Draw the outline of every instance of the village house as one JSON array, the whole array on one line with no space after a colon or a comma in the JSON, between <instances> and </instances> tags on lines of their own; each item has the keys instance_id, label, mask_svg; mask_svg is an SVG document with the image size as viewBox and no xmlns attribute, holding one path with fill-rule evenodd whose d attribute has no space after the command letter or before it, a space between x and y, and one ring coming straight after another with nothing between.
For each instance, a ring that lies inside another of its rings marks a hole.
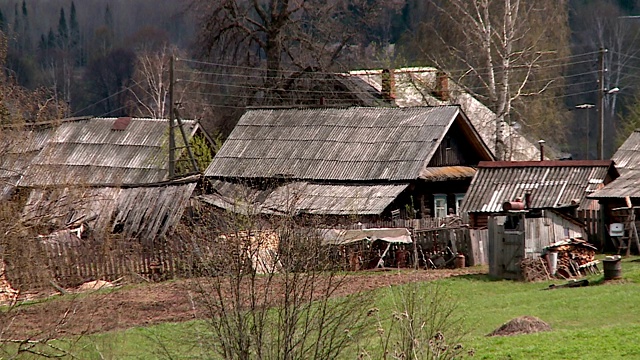
<instances>
[{"instance_id":1,"label":"village house","mask_svg":"<svg viewBox=\"0 0 640 360\"><path fill-rule=\"evenodd\" d=\"M495 153L495 146L496 114L462 87L457 84L444 72L433 67L407 67L409 68L366 70L352 71L348 73L352 77L363 80L377 90L382 96L400 107L427 106L458 105L467 116L489 148ZM525 136L517 124L505 124L504 135L507 140L508 153L505 160L524 161L539 159L540 154L535 142ZM547 147L547 158L558 158L566 155L550 152L551 148Z\"/></svg>"},{"instance_id":2,"label":"village house","mask_svg":"<svg viewBox=\"0 0 640 360\"><path fill-rule=\"evenodd\" d=\"M439 106L435 107L390 108L368 108L364 107L299 109L254 109L246 112L216 155L205 174L212 184L212 191L200 198L205 202L224 210L269 214L287 214L321 216L324 221L335 223L372 221L397 217L421 218L440 217L459 212L462 199L480 161L491 161L494 157L459 106Z\"/></svg>"},{"instance_id":3,"label":"village house","mask_svg":"<svg viewBox=\"0 0 640 360\"><path fill-rule=\"evenodd\" d=\"M518 278L520 274L520 261L525 258L539 256L545 247L568 238L584 238L598 244L601 236L597 215L599 207L597 202L587 197L619 176L612 160L570 161L493 162L481 162L463 202L462 211L467 214L470 227L474 229L487 229L487 240L484 245L492 275L507 278Z\"/></svg>"}]
</instances>

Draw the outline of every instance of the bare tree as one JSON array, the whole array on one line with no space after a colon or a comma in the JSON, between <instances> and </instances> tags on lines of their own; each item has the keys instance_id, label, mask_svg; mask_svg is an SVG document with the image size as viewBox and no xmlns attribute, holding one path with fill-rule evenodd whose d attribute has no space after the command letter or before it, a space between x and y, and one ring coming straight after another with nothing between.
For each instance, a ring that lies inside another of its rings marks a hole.
<instances>
[{"instance_id":1,"label":"bare tree","mask_svg":"<svg viewBox=\"0 0 640 360\"><path fill-rule=\"evenodd\" d=\"M431 0L430 2L439 15L437 21L432 22L431 32L441 44L435 48L428 48L428 57L443 69L465 69L450 75L466 86L466 90L484 101L495 113L495 142L496 156L500 159L509 159L510 150L506 140L510 136L508 126L511 122L515 103L527 97L537 96L550 89L552 84L560 82L559 73L552 76L543 76L550 60L560 57L563 50L549 39L563 39L566 35L566 15L565 2L549 1L507 0L494 1L482 0L455 0L447 1ZM542 20L551 13L555 24L559 23L559 27L549 26Z\"/></svg>"},{"instance_id":2,"label":"bare tree","mask_svg":"<svg viewBox=\"0 0 640 360\"><path fill-rule=\"evenodd\" d=\"M201 57L220 64L219 74L241 73L245 75L244 81L238 78L228 79L222 77L215 83L237 83L243 81L254 85L254 103L269 103L291 73L308 69L323 71L339 68L349 62L348 53L354 53L364 36L364 29L378 14L398 7L392 2L357 0L348 2L313 0L227 0L212 2L198 0L193 3L199 15L202 29L199 42L204 52Z\"/></svg>"}]
</instances>

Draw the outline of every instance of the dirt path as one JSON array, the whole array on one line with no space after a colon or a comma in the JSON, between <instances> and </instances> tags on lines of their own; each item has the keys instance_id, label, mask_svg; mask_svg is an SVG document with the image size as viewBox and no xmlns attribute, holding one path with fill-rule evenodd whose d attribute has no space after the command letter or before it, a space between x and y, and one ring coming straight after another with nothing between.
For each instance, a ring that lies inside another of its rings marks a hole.
<instances>
[{"instance_id":1,"label":"dirt path","mask_svg":"<svg viewBox=\"0 0 640 360\"><path fill-rule=\"evenodd\" d=\"M41 338L101 332L155 324L166 322L180 322L202 317L192 299L193 279L120 288L107 293L86 294L49 300L42 303L19 307L11 310L11 327L4 337L22 338L26 336ZM393 285L419 281L427 281L468 274L486 273L486 268L467 268L452 270L390 271L373 273L361 273L350 275L344 285L339 290L337 295L344 295Z\"/></svg>"}]
</instances>

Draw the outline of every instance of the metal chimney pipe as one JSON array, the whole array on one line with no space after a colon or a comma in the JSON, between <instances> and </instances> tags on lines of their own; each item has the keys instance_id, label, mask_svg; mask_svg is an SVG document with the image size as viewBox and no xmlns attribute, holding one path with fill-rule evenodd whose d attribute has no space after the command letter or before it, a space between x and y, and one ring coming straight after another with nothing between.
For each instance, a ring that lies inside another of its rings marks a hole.
<instances>
[{"instance_id":1,"label":"metal chimney pipe","mask_svg":"<svg viewBox=\"0 0 640 360\"><path fill-rule=\"evenodd\" d=\"M540 149L540 161L544 161L544 147L545 141L541 139L538 142Z\"/></svg>"}]
</instances>

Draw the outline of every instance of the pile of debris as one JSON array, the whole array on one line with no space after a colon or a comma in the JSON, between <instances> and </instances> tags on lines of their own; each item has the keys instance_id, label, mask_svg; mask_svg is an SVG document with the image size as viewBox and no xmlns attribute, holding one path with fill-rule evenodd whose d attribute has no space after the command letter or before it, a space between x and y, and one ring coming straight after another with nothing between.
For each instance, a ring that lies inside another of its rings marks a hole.
<instances>
[{"instance_id":1,"label":"pile of debris","mask_svg":"<svg viewBox=\"0 0 640 360\"><path fill-rule=\"evenodd\" d=\"M569 278L583 276L599 272L597 265L600 261L595 260L595 256L597 248L583 239L579 238L570 238L555 243L548 246L544 249L544 258L550 270L551 275L556 275L563 278ZM553 258L556 257L557 260L554 265Z\"/></svg>"}]
</instances>

